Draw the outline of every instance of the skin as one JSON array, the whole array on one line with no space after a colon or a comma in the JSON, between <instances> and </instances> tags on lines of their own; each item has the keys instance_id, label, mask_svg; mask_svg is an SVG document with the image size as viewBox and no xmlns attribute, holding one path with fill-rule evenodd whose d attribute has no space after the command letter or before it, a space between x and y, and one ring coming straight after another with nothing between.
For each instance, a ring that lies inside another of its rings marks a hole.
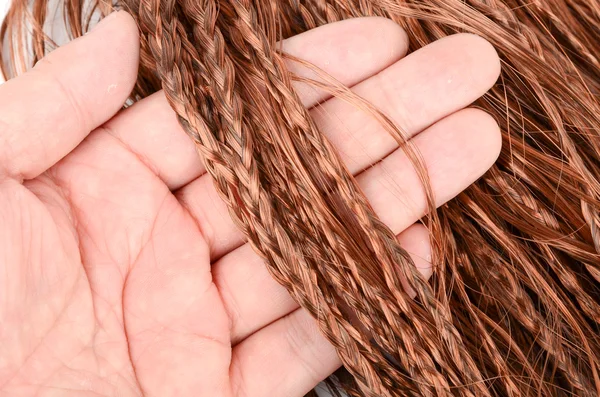
<instances>
[{"instance_id":1,"label":"skin","mask_svg":"<svg viewBox=\"0 0 600 397\"><path fill-rule=\"evenodd\" d=\"M219 200L191 142L181 130L162 93L157 93L119 113L136 79L139 49L136 25L128 14L121 12L109 17L92 32L53 52L28 73L0 86L0 396L302 396L341 365L334 350L319 332L315 323L269 275L264 265L245 243L228 216L224 204ZM438 206L449 200L484 173L496 160L502 143L498 126L488 114L467 107L495 83L501 67L496 53L484 39L469 35L450 36L405 57L408 40L403 30L389 20L366 18L331 24L284 41L285 51L315 63L387 113L407 132L425 159ZM397 235L423 274L430 276L428 233L417 221L427 210L422 188L412 166L385 131L363 113L342 101L307 86L296 86L319 127L337 147L379 215ZM295 73L307 75L311 72L290 64Z\"/></svg>"}]
</instances>

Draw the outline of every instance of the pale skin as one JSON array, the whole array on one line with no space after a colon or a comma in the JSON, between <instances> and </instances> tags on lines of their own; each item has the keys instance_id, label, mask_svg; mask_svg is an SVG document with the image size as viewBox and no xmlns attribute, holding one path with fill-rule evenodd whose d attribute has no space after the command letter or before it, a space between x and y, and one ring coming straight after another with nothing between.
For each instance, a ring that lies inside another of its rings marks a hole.
<instances>
[{"instance_id":1,"label":"pale skin","mask_svg":"<svg viewBox=\"0 0 600 397\"><path fill-rule=\"evenodd\" d=\"M28 73L0 86L0 396L100 396L301 397L341 365L333 347L326 341L309 315L270 277L264 264L243 241L213 188L193 145L180 128L161 91L119 113L136 79L139 52L137 28L130 16L122 12L114 14L93 32L53 52ZM488 114L467 107L490 88L499 76L500 62L493 48L481 38L469 35L451 36L405 57L408 37L395 23L374 17L331 24L284 41L285 51L316 64L390 115L412 138L428 168L438 206L464 190L493 164L501 147L500 129ZM394 231L425 277L432 274L427 229L416 223L427 211L423 190L410 163L385 131L367 115L340 100L303 86L296 87L319 127L337 148L382 220ZM298 74L309 73L290 64Z\"/></svg>"}]
</instances>

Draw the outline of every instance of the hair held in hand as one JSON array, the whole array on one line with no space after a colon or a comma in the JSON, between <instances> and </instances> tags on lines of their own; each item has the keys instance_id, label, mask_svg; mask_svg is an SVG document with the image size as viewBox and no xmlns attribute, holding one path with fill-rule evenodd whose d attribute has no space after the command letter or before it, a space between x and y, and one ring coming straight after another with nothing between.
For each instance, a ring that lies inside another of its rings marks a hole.
<instances>
[{"instance_id":1,"label":"hair held in hand","mask_svg":"<svg viewBox=\"0 0 600 397\"><path fill-rule=\"evenodd\" d=\"M600 0L119 0L115 3L64 0L60 5L71 38L85 34L94 18L107 15L116 6L132 13L142 34L139 78L131 99L135 101L162 89L202 157L235 222L275 277L318 322L321 330L338 351L345 370L333 376L330 383L352 396L600 396L600 60ZM418 152L404 139L402 132L387 116L323 73L318 81L293 75L286 68L286 62L301 62L281 53L280 40L327 23L360 16L380 16L393 20L407 31L412 51L453 33L468 32L483 36L496 48L502 61L502 74L494 88L475 104L495 117L502 129L503 147L499 160L487 174L453 200L436 210L425 170ZM434 275L429 283L418 273L409 255L400 247L394 234L379 220L339 156L308 115L291 83L299 79L351 102L376 118L405 150L423 182L431 209L424 221L432 235ZM19 73L53 49L53 39L43 32L50 6L46 0L16 0L1 30L4 42L3 67L9 78ZM417 293L414 299L406 293L403 284Z\"/></svg>"}]
</instances>

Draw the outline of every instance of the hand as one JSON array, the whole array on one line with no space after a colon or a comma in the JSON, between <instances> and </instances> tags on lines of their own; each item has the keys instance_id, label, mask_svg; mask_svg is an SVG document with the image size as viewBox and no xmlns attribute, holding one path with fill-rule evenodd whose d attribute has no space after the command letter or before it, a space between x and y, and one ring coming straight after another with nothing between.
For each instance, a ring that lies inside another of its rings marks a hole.
<instances>
[{"instance_id":1,"label":"hand","mask_svg":"<svg viewBox=\"0 0 600 397\"><path fill-rule=\"evenodd\" d=\"M217 196L190 139L181 130L162 93L157 93L118 113L134 84L139 56L137 29L131 17L121 11L104 20L93 32L53 52L28 73L0 87L0 396L301 396L341 365L334 350L320 334L315 323L269 275L263 263L242 240ZM404 32L389 20L366 18L331 24L284 41L285 51L318 65L390 115L412 138L426 161L438 206L452 198L486 171L497 158L501 144L499 128L491 117L476 109L463 109L490 88L499 74L499 59L489 43L472 35L458 35L441 40L405 57L408 41ZM351 105L300 84L297 88L316 122L340 152L383 221L389 225L425 275L430 275L428 232L415 222L424 215L427 203L409 160L377 123ZM307 75L308 71L290 64L295 73Z\"/></svg>"}]
</instances>

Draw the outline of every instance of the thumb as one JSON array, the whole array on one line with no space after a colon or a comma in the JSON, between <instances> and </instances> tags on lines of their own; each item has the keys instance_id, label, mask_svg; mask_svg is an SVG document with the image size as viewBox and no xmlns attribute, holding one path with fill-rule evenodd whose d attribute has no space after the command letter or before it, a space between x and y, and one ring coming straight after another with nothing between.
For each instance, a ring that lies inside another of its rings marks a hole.
<instances>
[{"instance_id":1,"label":"thumb","mask_svg":"<svg viewBox=\"0 0 600 397\"><path fill-rule=\"evenodd\" d=\"M18 179L31 179L48 169L72 150L95 128L111 118L122 106L129 95L136 80L139 55L139 39L136 25L131 16L124 12L116 12L104 19L88 34L54 51L38 63L32 70L0 87L0 178L6 176Z\"/></svg>"}]
</instances>

